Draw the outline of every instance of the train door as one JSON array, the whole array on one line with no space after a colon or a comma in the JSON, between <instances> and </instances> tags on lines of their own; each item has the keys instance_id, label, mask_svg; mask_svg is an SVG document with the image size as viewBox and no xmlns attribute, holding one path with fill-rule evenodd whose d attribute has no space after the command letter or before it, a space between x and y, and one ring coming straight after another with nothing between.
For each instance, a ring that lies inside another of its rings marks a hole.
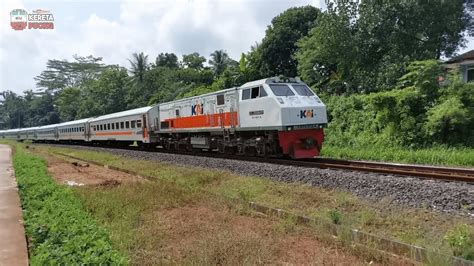
<instances>
[{"instance_id":1,"label":"train door","mask_svg":"<svg viewBox=\"0 0 474 266\"><path fill-rule=\"evenodd\" d=\"M211 100L211 101L208 102L209 108L209 123L210 127L214 127L218 125L216 125L215 108L215 102Z\"/></svg>"},{"instance_id":2,"label":"train door","mask_svg":"<svg viewBox=\"0 0 474 266\"><path fill-rule=\"evenodd\" d=\"M238 98L238 94L236 91L235 93L229 94L228 97L230 104L230 125L233 129L234 128L238 125L237 104Z\"/></svg>"},{"instance_id":3,"label":"train door","mask_svg":"<svg viewBox=\"0 0 474 266\"><path fill-rule=\"evenodd\" d=\"M145 113L142 117L142 131L144 142L147 142L148 138L148 134L147 117Z\"/></svg>"},{"instance_id":4,"label":"train door","mask_svg":"<svg viewBox=\"0 0 474 266\"><path fill-rule=\"evenodd\" d=\"M223 108L219 108L219 112L218 123L221 128L224 128L225 124L225 115L224 110Z\"/></svg>"},{"instance_id":5,"label":"train door","mask_svg":"<svg viewBox=\"0 0 474 266\"><path fill-rule=\"evenodd\" d=\"M90 128L89 123L84 123L84 139L85 141L89 141L90 135Z\"/></svg>"}]
</instances>

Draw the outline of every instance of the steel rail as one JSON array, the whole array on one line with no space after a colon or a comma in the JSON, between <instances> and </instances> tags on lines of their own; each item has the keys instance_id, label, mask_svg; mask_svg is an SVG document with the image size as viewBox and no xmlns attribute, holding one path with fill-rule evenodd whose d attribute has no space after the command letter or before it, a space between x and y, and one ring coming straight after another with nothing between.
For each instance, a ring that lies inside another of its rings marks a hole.
<instances>
[{"instance_id":1,"label":"steel rail","mask_svg":"<svg viewBox=\"0 0 474 266\"><path fill-rule=\"evenodd\" d=\"M236 160L265 163L312 168L329 169L336 169L353 171L368 172L392 175L417 177L427 179L434 179L438 180L474 183L474 168L462 168L421 165L393 163L366 161L347 160L327 158L322 157L298 160L294 160L285 158L259 157L243 156L239 155L216 153L218 152L198 152L176 151L170 151L156 148L149 150L141 150L136 147L122 147L119 149L124 149L147 152L155 152L171 154L177 154L204 157ZM108 146L87 146L90 147L116 148ZM67 144L53 144L58 145L71 146Z\"/></svg>"}]
</instances>

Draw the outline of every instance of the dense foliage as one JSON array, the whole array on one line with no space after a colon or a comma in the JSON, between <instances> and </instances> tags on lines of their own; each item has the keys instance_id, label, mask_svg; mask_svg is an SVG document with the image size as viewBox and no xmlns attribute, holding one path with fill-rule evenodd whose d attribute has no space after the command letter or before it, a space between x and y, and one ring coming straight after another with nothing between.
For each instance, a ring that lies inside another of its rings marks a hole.
<instances>
[{"instance_id":1,"label":"dense foliage","mask_svg":"<svg viewBox=\"0 0 474 266\"><path fill-rule=\"evenodd\" d=\"M104 229L98 226L83 207L79 199L75 197L72 191L65 187L58 185L48 176L45 162L38 157L27 153L18 145L14 158L14 163L24 217L26 234L28 238L30 265L57 264L61 265L82 264L126 264L127 260L112 248L110 241Z\"/></svg>"},{"instance_id":2,"label":"dense foliage","mask_svg":"<svg viewBox=\"0 0 474 266\"><path fill-rule=\"evenodd\" d=\"M440 69L440 64L433 60L429 61L415 62L408 67L411 71L400 79L401 86L397 89L383 92L367 94L357 94L345 96L325 96L331 122L327 130L326 144L340 146L362 147L369 145L376 145L387 147L405 146L414 148L430 146L434 144L447 145L460 145L474 147L474 84L470 83L464 84L460 82L457 75L453 75L444 82L450 85L439 86L435 80Z\"/></svg>"},{"instance_id":3,"label":"dense foliage","mask_svg":"<svg viewBox=\"0 0 474 266\"><path fill-rule=\"evenodd\" d=\"M119 66L104 65L101 57L87 56L74 56L74 60L49 60L44 71L36 78L38 89L27 91L21 96L8 91L3 92L3 100L0 104L0 129L42 125L105 114L214 91L240 85L248 81L276 75L299 76L327 101L330 121L327 133L327 144L340 147L372 145L416 148L442 145L473 147L474 85L459 82L459 73L447 75L439 59L451 56L466 43L466 36L473 33L473 5L464 0L442 1L398 1L386 0L350 1L334 0L327 2L328 9L324 12L312 6L290 8L272 19L263 39L237 60L232 59L224 49L216 50L206 58L198 53L185 54L181 58L172 53L159 53L154 60L144 53L131 54L129 70ZM438 77L448 76L442 87L438 82Z\"/></svg>"},{"instance_id":4,"label":"dense foliage","mask_svg":"<svg viewBox=\"0 0 474 266\"><path fill-rule=\"evenodd\" d=\"M355 1L336 0L329 3L327 12L323 13L318 19L317 24L308 35L299 42L300 49L297 54L299 72L302 78L311 85L332 93L377 91L392 89L401 75L405 72L405 68L411 61L433 59L439 59L443 56L451 56L465 41L464 32L472 27L470 9L461 0L445 1L403 1L379 0Z\"/></svg>"}]
</instances>

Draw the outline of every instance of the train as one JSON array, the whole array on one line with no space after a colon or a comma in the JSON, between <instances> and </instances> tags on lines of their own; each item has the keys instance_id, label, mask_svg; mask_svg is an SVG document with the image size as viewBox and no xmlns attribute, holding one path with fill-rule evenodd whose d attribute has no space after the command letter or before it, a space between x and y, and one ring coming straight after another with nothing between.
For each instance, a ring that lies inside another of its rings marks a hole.
<instances>
[{"instance_id":1,"label":"train","mask_svg":"<svg viewBox=\"0 0 474 266\"><path fill-rule=\"evenodd\" d=\"M0 139L7 139L45 143L59 143L101 145L125 147L134 144L144 149L160 147L165 150L194 151L211 151L236 155L253 156L290 157L294 159L311 158L319 155L324 141L324 128L327 124L326 106L316 94L303 82L298 78L288 78L272 77L245 83L241 86L145 107L94 117L50 125L0 131Z\"/></svg>"}]
</instances>

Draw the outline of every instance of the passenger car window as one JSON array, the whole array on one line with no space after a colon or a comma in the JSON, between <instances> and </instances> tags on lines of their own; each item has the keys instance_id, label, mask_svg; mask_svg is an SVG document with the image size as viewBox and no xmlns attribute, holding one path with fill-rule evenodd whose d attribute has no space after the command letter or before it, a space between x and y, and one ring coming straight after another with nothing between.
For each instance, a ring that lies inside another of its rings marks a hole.
<instances>
[{"instance_id":1,"label":"passenger car window","mask_svg":"<svg viewBox=\"0 0 474 266\"><path fill-rule=\"evenodd\" d=\"M242 91L242 100L245 100L250 99L250 89L246 89Z\"/></svg>"},{"instance_id":2,"label":"passenger car window","mask_svg":"<svg viewBox=\"0 0 474 266\"><path fill-rule=\"evenodd\" d=\"M111 128L111 126L109 122L107 125L107 130L110 130Z\"/></svg>"},{"instance_id":3,"label":"passenger car window","mask_svg":"<svg viewBox=\"0 0 474 266\"><path fill-rule=\"evenodd\" d=\"M111 129L114 130L115 128L115 123L112 123L111 125Z\"/></svg>"},{"instance_id":4,"label":"passenger car window","mask_svg":"<svg viewBox=\"0 0 474 266\"><path fill-rule=\"evenodd\" d=\"M122 122L124 121L120 122L120 128L123 129L124 129L124 122Z\"/></svg>"},{"instance_id":5,"label":"passenger car window","mask_svg":"<svg viewBox=\"0 0 474 266\"><path fill-rule=\"evenodd\" d=\"M137 121L133 120L131 122L131 128L135 128L136 122Z\"/></svg>"},{"instance_id":6,"label":"passenger car window","mask_svg":"<svg viewBox=\"0 0 474 266\"><path fill-rule=\"evenodd\" d=\"M180 110L178 109L175 110L176 117L179 117L180 115Z\"/></svg>"},{"instance_id":7,"label":"passenger car window","mask_svg":"<svg viewBox=\"0 0 474 266\"><path fill-rule=\"evenodd\" d=\"M293 85L293 87L297 93L298 94L302 96L314 96L314 93L305 85Z\"/></svg>"},{"instance_id":8,"label":"passenger car window","mask_svg":"<svg viewBox=\"0 0 474 266\"><path fill-rule=\"evenodd\" d=\"M293 92L287 85L283 84L269 84L270 87L275 96L293 96L294 94Z\"/></svg>"},{"instance_id":9,"label":"passenger car window","mask_svg":"<svg viewBox=\"0 0 474 266\"><path fill-rule=\"evenodd\" d=\"M141 128L142 126L141 120L137 120L137 128Z\"/></svg>"},{"instance_id":10,"label":"passenger car window","mask_svg":"<svg viewBox=\"0 0 474 266\"><path fill-rule=\"evenodd\" d=\"M225 103L225 99L223 94L219 94L221 95L217 95L217 105L224 105Z\"/></svg>"},{"instance_id":11,"label":"passenger car window","mask_svg":"<svg viewBox=\"0 0 474 266\"><path fill-rule=\"evenodd\" d=\"M116 122L116 129L117 129L121 128L119 126L119 122Z\"/></svg>"},{"instance_id":12,"label":"passenger car window","mask_svg":"<svg viewBox=\"0 0 474 266\"><path fill-rule=\"evenodd\" d=\"M127 129L130 128L130 124L129 121L126 121L125 124L125 126Z\"/></svg>"}]
</instances>

